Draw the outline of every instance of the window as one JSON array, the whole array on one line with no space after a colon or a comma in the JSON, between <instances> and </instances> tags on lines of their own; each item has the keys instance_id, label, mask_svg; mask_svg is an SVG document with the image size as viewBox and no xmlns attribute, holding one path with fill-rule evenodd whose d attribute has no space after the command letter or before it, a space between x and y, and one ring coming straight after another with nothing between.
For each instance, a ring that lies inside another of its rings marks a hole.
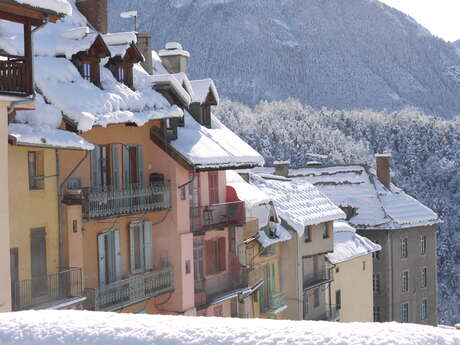
<instances>
[{"instance_id":1,"label":"window","mask_svg":"<svg viewBox=\"0 0 460 345\"><path fill-rule=\"evenodd\" d=\"M338 273L340 272L340 270L338 266L336 266L335 272Z\"/></svg>"},{"instance_id":2,"label":"window","mask_svg":"<svg viewBox=\"0 0 460 345\"><path fill-rule=\"evenodd\" d=\"M427 268L425 267L421 269L421 286L422 288L426 288L427 286Z\"/></svg>"},{"instance_id":3,"label":"window","mask_svg":"<svg viewBox=\"0 0 460 345\"><path fill-rule=\"evenodd\" d=\"M211 128L211 107L209 106L203 106L202 109L202 125L207 126L205 127Z\"/></svg>"},{"instance_id":4,"label":"window","mask_svg":"<svg viewBox=\"0 0 460 345\"><path fill-rule=\"evenodd\" d=\"M209 172L208 175L209 200L210 204L218 204L219 202L219 193L218 176L218 172Z\"/></svg>"},{"instance_id":5,"label":"window","mask_svg":"<svg viewBox=\"0 0 460 345\"><path fill-rule=\"evenodd\" d=\"M336 310L340 310L341 308L341 290L336 290Z\"/></svg>"},{"instance_id":6,"label":"window","mask_svg":"<svg viewBox=\"0 0 460 345\"><path fill-rule=\"evenodd\" d=\"M374 322L381 322L381 308L378 306L374 306L373 309L373 318Z\"/></svg>"},{"instance_id":7,"label":"window","mask_svg":"<svg viewBox=\"0 0 460 345\"><path fill-rule=\"evenodd\" d=\"M401 240L401 257L403 258L407 258L408 256L408 242L407 238L405 238Z\"/></svg>"},{"instance_id":8,"label":"window","mask_svg":"<svg viewBox=\"0 0 460 345\"><path fill-rule=\"evenodd\" d=\"M164 134L165 139L169 142L177 139L177 123L175 119L168 118L163 120L162 123Z\"/></svg>"},{"instance_id":9,"label":"window","mask_svg":"<svg viewBox=\"0 0 460 345\"><path fill-rule=\"evenodd\" d=\"M194 266L194 270L195 292L201 292L204 288L203 282L204 280L204 254L203 256L204 250L204 240L202 236L198 237L194 237L193 242L193 255L194 260L193 262Z\"/></svg>"},{"instance_id":10,"label":"window","mask_svg":"<svg viewBox=\"0 0 460 345\"><path fill-rule=\"evenodd\" d=\"M315 290L314 291L314 306L315 308L320 306L320 291L321 290L317 289Z\"/></svg>"},{"instance_id":11,"label":"window","mask_svg":"<svg viewBox=\"0 0 460 345\"><path fill-rule=\"evenodd\" d=\"M186 274L190 274L191 272L191 262L190 260L186 260L185 265L185 272Z\"/></svg>"},{"instance_id":12,"label":"window","mask_svg":"<svg viewBox=\"0 0 460 345\"><path fill-rule=\"evenodd\" d=\"M376 251L372 253L373 259L375 260L379 260L380 258L380 251ZM373 241L377 244L380 245L380 242L378 241ZM383 251L383 248L382 249Z\"/></svg>"},{"instance_id":13,"label":"window","mask_svg":"<svg viewBox=\"0 0 460 345\"><path fill-rule=\"evenodd\" d=\"M72 229L74 233L77 233L78 231L78 224L77 220L73 220L72 223Z\"/></svg>"},{"instance_id":14,"label":"window","mask_svg":"<svg viewBox=\"0 0 460 345\"><path fill-rule=\"evenodd\" d=\"M28 165L29 187L30 190L35 190L44 189L44 167L43 152L36 151L34 152L28 152Z\"/></svg>"},{"instance_id":15,"label":"window","mask_svg":"<svg viewBox=\"0 0 460 345\"><path fill-rule=\"evenodd\" d=\"M380 274L378 273L374 273L373 276L373 290L374 294L379 294L380 292Z\"/></svg>"},{"instance_id":16,"label":"window","mask_svg":"<svg viewBox=\"0 0 460 345\"><path fill-rule=\"evenodd\" d=\"M401 306L401 322L405 323L409 322L409 304L407 303L403 303Z\"/></svg>"},{"instance_id":17,"label":"window","mask_svg":"<svg viewBox=\"0 0 460 345\"><path fill-rule=\"evenodd\" d=\"M327 223L324 223L320 224L322 235L323 233L323 239L329 238L329 227Z\"/></svg>"},{"instance_id":18,"label":"window","mask_svg":"<svg viewBox=\"0 0 460 345\"><path fill-rule=\"evenodd\" d=\"M270 263L263 266L263 276L265 283L261 286L260 290L260 296L259 300L260 306L260 310L262 313L266 312L270 310L271 306L270 302L272 297L276 293L275 269L275 263Z\"/></svg>"},{"instance_id":19,"label":"window","mask_svg":"<svg viewBox=\"0 0 460 345\"><path fill-rule=\"evenodd\" d=\"M364 271L366 268L366 263L364 260L362 263L362 270Z\"/></svg>"},{"instance_id":20,"label":"window","mask_svg":"<svg viewBox=\"0 0 460 345\"><path fill-rule=\"evenodd\" d=\"M217 239L205 241L206 269L206 274L210 275L211 274L215 274L224 271L226 268L226 241L225 236Z\"/></svg>"},{"instance_id":21,"label":"window","mask_svg":"<svg viewBox=\"0 0 460 345\"><path fill-rule=\"evenodd\" d=\"M190 174L190 178L192 179L193 177L193 181L189 184L189 194L190 208L195 208L200 206L200 175L196 174Z\"/></svg>"},{"instance_id":22,"label":"window","mask_svg":"<svg viewBox=\"0 0 460 345\"><path fill-rule=\"evenodd\" d=\"M408 292L409 288L409 273L408 271L404 271L402 274L402 280L401 278L402 288L402 292Z\"/></svg>"},{"instance_id":23,"label":"window","mask_svg":"<svg viewBox=\"0 0 460 345\"><path fill-rule=\"evenodd\" d=\"M120 162L118 145L112 145L96 146L94 150L91 153L91 184L93 188L107 187L108 186L119 187L120 183Z\"/></svg>"},{"instance_id":24,"label":"window","mask_svg":"<svg viewBox=\"0 0 460 345\"><path fill-rule=\"evenodd\" d=\"M427 320L427 309L428 303L427 299L423 299L420 309L420 316L421 320Z\"/></svg>"},{"instance_id":25,"label":"window","mask_svg":"<svg viewBox=\"0 0 460 345\"><path fill-rule=\"evenodd\" d=\"M312 238L311 237L311 228L310 226L306 226L304 232L305 242L311 242Z\"/></svg>"},{"instance_id":26,"label":"window","mask_svg":"<svg viewBox=\"0 0 460 345\"><path fill-rule=\"evenodd\" d=\"M153 268L152 261L152 223L148 221L143 222L135 222L131 223L129 227L130 245L130 268L132 273L144 272Z\"/></svg>"},{"instance_id":27,"label":"window","mask_svg":"<svg viewBox=\"0 0 460 345\"><path fill-rule=\"evenodd\" d=\"M118 280L121 279L120 249L119 230L111 230L106 232L99 234L98 239L98 246L99 268L99 281L101 286L105 285Z\"/></svg>"},{"instance_id":28,"label":"window","mask_svg":"<svg viewBox=\"0 0 460 345\"><path fill-rule=\"evenodd\" d=\"M126 82L125 74L125 70L124 67L120 66L118 66L117 69L117 80L120 82L125 84Z\"/></svg>"},{"instance_id":29,"label":"window","mask_svg":"<svg viewBox=\"0 0 460 345\"><path fill-rule=\"evenodd\" d=\"M426 240L426 236L421 236L420 241L420 251L421 255L425 255L426 251L426 247L427 243Z\"/></svg>"},{"instance_id":30,"label":"window","mask_svg":"<svg viewBox=\"0 0 460 345\"><path fill-rule=\"evenodd\" d=\"M81 66L81 74L84 79L90 81L92 81L92 65L89 63L83 63Z\"/></svg>"},{"instance_id":31,"label":"window","mask_svg":"<svg viewBox=\"0 0 460 345\"><path fill-rule=\"evenodd\" d=\"M309 297L307 293L304 294L304 299L303 304L304 318L306 318L306 316L309 312L309 300L308 296Z\"/></svg>"},{"instance_id":32,"label":"window","mask_svg":"<svg viewBox=\"0 0 460 345\"><path fill-rule=\"evenodd\" d=\"M144 150L143 146L139 145L123 145L123 167L124 185L144 185Z\"/></svg>"}]
</instances>

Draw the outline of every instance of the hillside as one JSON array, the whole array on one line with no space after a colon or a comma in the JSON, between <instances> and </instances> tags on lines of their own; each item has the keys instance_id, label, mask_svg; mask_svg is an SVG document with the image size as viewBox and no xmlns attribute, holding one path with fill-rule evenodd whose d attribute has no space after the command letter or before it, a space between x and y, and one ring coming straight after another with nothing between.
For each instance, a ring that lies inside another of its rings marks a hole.
<instances>
[{"instance_id":1,"label":"hillside","mask_svg":"<svg viewBox=\"0 0 460 345\"><path fill-rule=\"evenodd\" d=\"M453 45L435 37L408 16L375 0L282 0L109 0L110 24L111 30L132 30L132 21L119 18L119 12L126 10L139 10L139 30L151 32L155 49L162 48L167 41L180 41L192 55L190 67L192 77L210 76L215 79L222 95L252 106L263 99L280 100L293 97L316 108L325 106L331 109L350 109L363 108L398 110L409 104L417 107L427 113L449 118L460 114L460 58Z\"/></svg>"}]
</instances>

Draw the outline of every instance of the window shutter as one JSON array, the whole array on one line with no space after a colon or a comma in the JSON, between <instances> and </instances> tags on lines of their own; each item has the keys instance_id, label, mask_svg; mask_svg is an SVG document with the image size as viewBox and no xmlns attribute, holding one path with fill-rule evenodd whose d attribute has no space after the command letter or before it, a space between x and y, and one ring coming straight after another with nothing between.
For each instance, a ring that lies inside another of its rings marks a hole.
<instances>
[{"instance_id":1,"label":"window shutter","mask_svg":"<svg viewBox=\"0 0 460 345\"><path fill-rule=\"evenodd\" d=\"M137 170L138 181L139 185L143 186L144 184L144 150L143 146L139 145L137 147L137 166L138 172Z\"/></svg>"},{"instance_id":2,"label":"window shutter","mask_svg":"<svg viewBox=\"0 0 460 345\"><path fill-rule=\"evenodd\" d=\"M145 221L143 225L144 225L144 244L145 248L144 252L145 258L145 270L148 271L153 269L152 246L152 222L148 221Z\"/></svg>"},{"instance_id":3,"label":"window shutter","mask_svg":"<svg viewBox=\"0 0 460 345\"><path fill-rule=\"evenodd\" d=\"M130 181L130 166L129 151L129 147L125 145L123 145L123 177L124 185L127 186L129 185Z\"/></svg>"},{"instance_id":4,"label":"window shutter","mask_svg":"<svg viewBox=\"0 0 460 345\"><path fill-rule=\"evenodd\" d=\"M218 244L219 251L218 256L219 254L219 271L224 271L226 268L226 238L224 237L218 239Z\"/></svg>"},{"instance_id":5,"label":"window shutter","mask_svg":"<svg viewBox=\"0 0 460 345\"><path fill-rule=\"evenodd\" d=\"M120 244L119 231L114 229L115 254L115 266L116 280L120 280L121 278L121 255Z\"/></svg>"},{"instance_id":6,"label":"window shutter","mask_svg":"<svg viewBox=\"0 0 460 345\"><path fill-rule=\"evenodd\" d=\"M101 176L100 162L101 158L100 152L100 148L101 147L97 146L91 152L91 181L92 187L99 187L102 185Z\"/></svg>"},{"instance_id":7,"label":"window shutter","mask_svg":"<svg viewBox=\"0 0 460 345\"><path fill-rule=\"evenodd\" d=\"M110 149L112 157L112 184L114 189L117 190L120 186L120 166L119 161L118 146L115 144L110 144Z\"/></svg>"},{"instance_id":8,"label":"window shutter","mask_svg":"<svg viewBox=\"0 0 460 345\"><path fill-rule=\"evenodd\" d=\"M134 273L135 271L135 257L134 248L134 231L136 231L134 223L130 223L129 227L129 231L130 251L130 269L131 273Z\"/></svg>"},{"instance_id":9,"label":"window shutter","mask_svg":"<svg viewBox=\"0 0 460 345\"><path fill-rule=\"evenodd\" d=\"M216 258L213 257L213 241L207 240L209 241L205 241L205 257L206 271L206 275L214 274L213 273L214 260L215 262Z\"/></svg>"},{"instance_id":10,"label":"window shutter","mask_svg":"<svg viewBox=\"0 0 460 345\"><path fill-rule=\"evenodd\" d=\"M105 248L105 236L104 234L100 234L99 236L98 234L98 249L99 269L99 282L100 286L102 286L106 284L106 274L105 270L106 264L105 259L106 261Z\"/></svg>"}]
</instances>

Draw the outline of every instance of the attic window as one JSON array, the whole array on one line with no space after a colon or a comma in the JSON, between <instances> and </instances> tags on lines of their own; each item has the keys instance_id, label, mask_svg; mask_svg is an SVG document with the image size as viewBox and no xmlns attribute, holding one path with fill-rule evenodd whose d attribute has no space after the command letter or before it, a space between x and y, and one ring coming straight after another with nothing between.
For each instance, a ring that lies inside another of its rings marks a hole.
<instances>
[{"instance_id":1,"label":"attic window","mask_svg":"<svg viewBox=\"0 0 460 345\"><path fill-rule=\"evenodd\" d=\"M357 215L357 209L349 206L345 206L347 207L340 207L342 210L346 215L346 220L349 220Z\"/></svg>"},{"instance_id":2,"label":"attic window","mask_svg":"<svg viewBox=\"0 0 460 345\"><path fill-rule=\"evenodd\" d=\"M89 81L91 81L92 69L92 65L89 63L83 63L81 69L81 73L83 78Z\"/></svg>"},{"instance_id":3,"label":"attic window","mask_svg":"<svg viewBox=\"0 0 460 345\"><path fill-rule=\"evenodd\" d=\"M122 83L125 83L126 79L125 78L125 69L123 67L119 66L118 65L117 71L118 81Z\"/></svg>"},{"instance_id":4,"label":"attic window","mask_svg":"<svg viewBox=\"0 0 460 345\"><path fill-rule=\"evenodd\" d=\"M211 128L211 108L209 105L205 105L202 109L202 125L206 126L207 128Z\"/></svg>"}]
</instances>

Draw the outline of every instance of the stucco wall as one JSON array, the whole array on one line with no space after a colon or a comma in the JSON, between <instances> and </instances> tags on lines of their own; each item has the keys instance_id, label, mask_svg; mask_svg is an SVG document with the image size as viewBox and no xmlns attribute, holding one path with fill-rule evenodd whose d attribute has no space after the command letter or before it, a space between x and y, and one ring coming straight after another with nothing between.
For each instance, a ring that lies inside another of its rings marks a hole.
<instances>
[{"instance_id":1,"label":"stucco wall","mask_svg":"<svg viewBox=\"0 0 460 345\"><path fill-rule=\"evenodd\" d=\"M340 289L341 295L340 321L345 322L373 322L373 301L372 278L373 269L372 260L372 254L368 254L363 256L337 264L334 270L334 280L331 284L331 303L333 307L337 304L336 297L336 291Z\"/></svg>"},{"instance_id":2,"label":"stucco wall","mask_svg":"<svg viewBox=\"0 0 460 345\"><path fill-rule=\"evenodd\" d=\"M9 239L10 235L9 224L9 203L8 170L8 142L7 103L0 101L0 157L2 157L2 161L0 165L0 239L0 262L2 263L0 266L0 311L11 311L11 294L10 271L10 252Z\"/></svg>"}]
</instances>

